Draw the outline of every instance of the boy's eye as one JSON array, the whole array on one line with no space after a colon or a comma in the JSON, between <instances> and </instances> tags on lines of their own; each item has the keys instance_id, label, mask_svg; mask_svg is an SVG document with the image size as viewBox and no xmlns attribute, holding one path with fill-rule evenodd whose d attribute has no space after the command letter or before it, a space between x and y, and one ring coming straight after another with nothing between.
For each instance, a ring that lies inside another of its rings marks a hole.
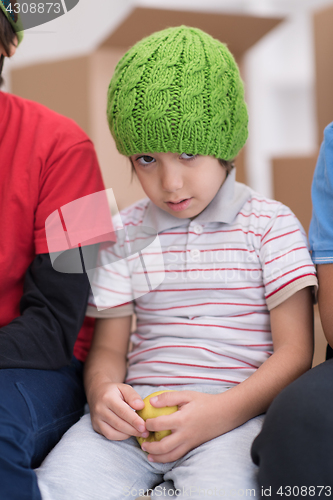
<instances>
[{"instance_id":1,"label":"boy's eye","mask_svg":"<svg viewBox=\"0 0 333 500\"><path fill-rule=\"evenodd\" d=\"M197 155L190 154L184 153L183 152L180 156L181 159L191 159L196 157Z\"/></svg>"},{"instance_id":2,"label":"boy's eye","mask_svg":"<svg viewBox=\"0 0 333 500\"><path fill-rule=\"evenodd\" d=\"M143 166L148 165L156 161L155 160L153 157L146 155L144 155L139 157L136 160L139 164Z\"/></svg>"}]
</instances>

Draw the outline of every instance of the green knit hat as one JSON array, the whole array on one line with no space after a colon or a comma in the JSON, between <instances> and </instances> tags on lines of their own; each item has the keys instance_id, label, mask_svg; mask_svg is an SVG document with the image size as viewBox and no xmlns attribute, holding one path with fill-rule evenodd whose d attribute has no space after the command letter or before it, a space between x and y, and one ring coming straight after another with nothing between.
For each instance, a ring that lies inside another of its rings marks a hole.
<instances>
[{"instance_id":1,"label":"green knit hat","mask_svg":"<svg viewBox=\"0 0 333 500\"><path fill-rule=\"evenodd\" d=\"M130 49L119 62L109 85L107 113L110 129L120 153L127 156L139 153L152 152L168 152L207 155L226 160L233 159L244 145L248 134L248 118L246 105L244 99L244 90L238 67L227 46L199 29L183 26L165 29L141 40Z\"/></svg>"},{"instance_id":2,"label":"green knit hat","mask_svg":"<svg viewBox=\"0 0 333 500\"><path fill-rule=\"evenodd\" d=\"M10 0L0 0L0 7L3 12L13 28L17 36L18 40L18 44L20 44L22 40L24 35L22 23L21 22L19 16L18 16L15 21L15 16L13 11L12 10L12 6L13 8L15 2L13 2Z\"/></svg>"}]
</instances>

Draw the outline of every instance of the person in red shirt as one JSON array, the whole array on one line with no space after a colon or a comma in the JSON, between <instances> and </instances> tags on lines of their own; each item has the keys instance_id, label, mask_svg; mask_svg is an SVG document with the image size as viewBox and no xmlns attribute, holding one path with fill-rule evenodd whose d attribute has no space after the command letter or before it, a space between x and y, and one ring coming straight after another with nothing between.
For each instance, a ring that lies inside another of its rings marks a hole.
<instances>
[{"instance_id":1,"label":"person in red shirt","mask_svg":"<svg viewBox=\"0 0 333 500\"><path fill-rule=\"evenodd\" d=\"M84 317L89 290L87 274L59 273L52 266L45 235L45 222L49 215L63 206L77 199L104 189L103 183L93 145L83 131L72 121L36 103L0 91L0 328L0 499L41 500L34 470L67 429L81 417L86 400L82 382L82 366L89 348L93 329L93 320ZM23 34L15 32L17 19L6 10L8 0L0 0L0 65L1 71L5 57L12 56Z\"/></svg>"}]
</instances>

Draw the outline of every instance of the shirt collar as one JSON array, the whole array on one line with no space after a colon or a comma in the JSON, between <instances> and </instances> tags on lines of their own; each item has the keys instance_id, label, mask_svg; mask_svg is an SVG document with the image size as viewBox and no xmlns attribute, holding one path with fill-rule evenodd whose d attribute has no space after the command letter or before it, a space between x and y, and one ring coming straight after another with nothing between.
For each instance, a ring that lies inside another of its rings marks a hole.
<instances>
[{"instance_id":1,"label":"shirt collar","mask_svg":"<svg viewBox=\"0 0 333 500\"><path fill-rule=\"evenodd\" d=\"M239 212L244 204L251 195L251 191L249 187L235 181L236 170L234 168L228 176L218 192L210 203L203 212L202 212L194 219L196 223L208 223L212 222L227 223L231 223ZM181 219L173 216L150 202L145 213L142 223L143 225L153 227L158 233L171 228L187 225L192 221L189 219Z\"/></svg>"}]
</instances>

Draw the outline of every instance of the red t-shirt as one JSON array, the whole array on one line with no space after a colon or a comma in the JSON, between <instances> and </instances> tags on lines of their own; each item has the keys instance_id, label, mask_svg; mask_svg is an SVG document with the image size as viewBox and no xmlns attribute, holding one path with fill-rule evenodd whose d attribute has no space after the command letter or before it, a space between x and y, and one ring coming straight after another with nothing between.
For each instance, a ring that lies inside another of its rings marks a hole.
<instances>
[{"instance_id":1,"label":"red t-shirt","mask_svg":"<svg viewBox=\"0 0 333 500\"><path fill-rule=\"evenodd\" d=\"M23 283L27 269L37 254L48 253L45 231L45 221L50 214L64 205L79 198L104 189L102 178L93 145L87 136L73 121L58 114L39 104L0 91L0 272L0 327L4 326L20 315L19 304L23 291ZM75 344L74 355L83 362L90 346L93 329L93 320L87 317Z\"/></svg>"}]
</instances>

